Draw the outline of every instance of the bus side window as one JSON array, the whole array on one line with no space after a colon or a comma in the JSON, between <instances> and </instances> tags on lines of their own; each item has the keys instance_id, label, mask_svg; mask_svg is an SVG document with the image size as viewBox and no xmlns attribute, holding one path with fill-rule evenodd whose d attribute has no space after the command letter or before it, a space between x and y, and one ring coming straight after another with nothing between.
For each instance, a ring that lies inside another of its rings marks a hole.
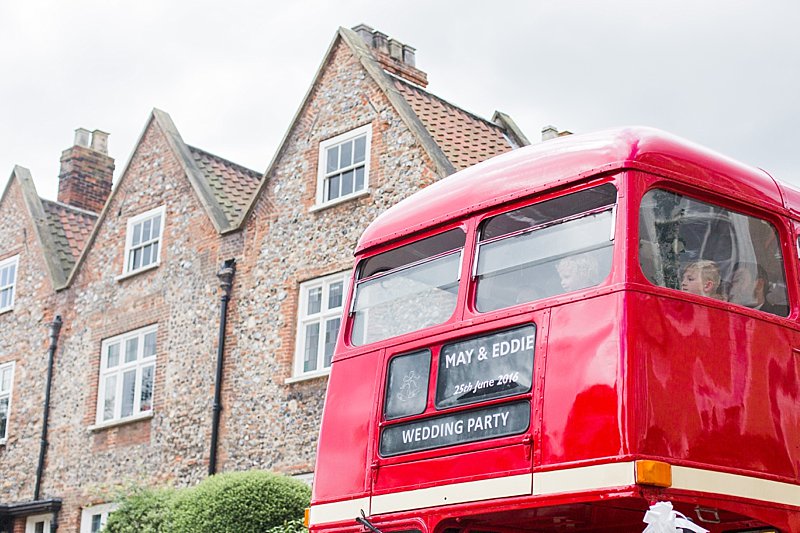
<instances>
[{"instance_id":1,"label":"bus side window","mask_svg":"<svg viewBox=\"0 0 800 533\"><path fill-rule=\"evenodd\" d=\"M781 316L788 316L788 306L784 268L778 233L772 225L764 220L739 213L666 190L654 189L644 195L639 212L639 262L643 274L653 284L722 300Z\"/></svg>"}]
</instances>

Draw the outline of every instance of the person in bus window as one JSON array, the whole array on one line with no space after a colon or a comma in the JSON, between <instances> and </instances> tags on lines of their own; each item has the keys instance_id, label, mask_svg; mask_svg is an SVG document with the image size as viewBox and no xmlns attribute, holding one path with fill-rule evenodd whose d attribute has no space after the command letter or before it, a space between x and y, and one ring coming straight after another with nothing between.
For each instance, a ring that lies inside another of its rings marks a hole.
<instances>
[{"instance_id":1,"label":"person in bus window","mask_svg":"<svg viewBox=\"0 0 800 533\"><path fill-rule=\"evenodd\" d=\"M597 260L592 256L588 254L580 254L578 255L565 257L557 264L556 269L561 279L560 284L564 291L568 292L593 286L599 283L600 279Z\"/></svg>"},{"instance_id":2,"label":"person in bus window","mask_svg":"<svg viewBox=\"0 0 800 533\"><path fill-rule=\"evenodd\" d=\"M749 263L737 263L734 267L731 280L730 295L730 302L782 316L786 316L786 309L772 304L766 300L770 286L766 270L760 265Z\"/></svg>"},{"instance_id":3,"label":"person in bus window","mask_svg":"<svg viewBox=\"0 0 800 533\"><path fill-rule=\"evenodd\" d=\"M719 268L715 262L707 260L702 260L691 263L687 266L683 273L681 285L681 290L694 294L719 299L723 299L720 289L720 285L721 277Z\"/></svg>"}]
</instances>

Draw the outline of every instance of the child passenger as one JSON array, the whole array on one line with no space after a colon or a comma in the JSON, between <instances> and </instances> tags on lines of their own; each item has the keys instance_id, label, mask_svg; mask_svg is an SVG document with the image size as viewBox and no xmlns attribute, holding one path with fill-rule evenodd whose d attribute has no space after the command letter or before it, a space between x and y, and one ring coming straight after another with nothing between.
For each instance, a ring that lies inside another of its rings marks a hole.
<instances>
[{"instance_id":1,"label":"child passenger","mask_svg":"<svg viewBox=\"0 0 800 533\"><path fill-rule=\"evenodd\" d=\"M715 262L707 260L701 260L690 264L685 268L682 279L681 285L681 289L690 293L718 299L724 299L719 290L721 278L719 268Z\"/></svg>"}]
</instances>

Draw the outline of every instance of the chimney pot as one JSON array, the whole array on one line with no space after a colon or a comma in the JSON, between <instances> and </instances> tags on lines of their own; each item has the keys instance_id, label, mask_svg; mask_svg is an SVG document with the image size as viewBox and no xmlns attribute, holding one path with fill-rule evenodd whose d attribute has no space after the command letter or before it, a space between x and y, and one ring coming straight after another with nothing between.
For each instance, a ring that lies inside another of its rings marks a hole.
<instances>
[{"instance_id":1,"label":"chimney pot","mask_svg":"<svg viewBox=\"0 0 800 533\"><path fill-rule=\"evenodd\" d=\"M100 130L94 130L92 133L91 145L91 149L92 149L103 154L108 154L108 140L109 134Z\"/></svg>"},{"instance_id":2,"label":"chimney pot","mask_svg":"<svg viewBox=\"0 0 800 533\"><path fill-rule=\"evenodd\" d=\"M75 131L74 146L89 147L91 133L89 131L83 128L77 128Z\"/></svg>"},{"instance_id":3,"label":"chimney pot","mask_svg":"<svg viewBox=\"0 0 800 533\"><path fill-rule=\"evenodd\" d=\"M358 34L364 41L367 45L372 46L373 44L373 28L365 24L359 24L351 29Z\"/></svg>"},{"instance_id":4,"label":"chimney pot","mask_svg":"<svg viewBox=\"0 0 800 533\"><path fill-rule=\"evenodd\" d=\"M389 39L388 43L389 49L389 55L393 58L399 61L403 61L403 45L398 41L394 39Z\"/></svg>"},{"instance_id":5,"label":"chimney pot","mask_svg":"<svg viewBox=\"0 0 800 533\"><path fill-rule=\"evenodd\" d=\"M543 126L541 135L542 141L553 139L558 137L558 129L552 125L548 125L544 127Z\"/></svg>"},{"instance_id":6,"label":"chimney pot","mask_svg":"<svg viewBox=\"0 0 800 533\"><path fill-rule=\"evenodd\" d=\"M415 48L407 45L403 45L403 62L412 67L415 67Z\"/></svg>"},{"instance_id":7,"label":"chimney pot","mask_svg":"<svg viewBox=\"0 0 800 533\"><path fill-rule=\"evenodd\" d=\"M376 30L373 33L373 47L382 52L388 54L389 52L388 35Z\"/></svg>"}]
</instances>

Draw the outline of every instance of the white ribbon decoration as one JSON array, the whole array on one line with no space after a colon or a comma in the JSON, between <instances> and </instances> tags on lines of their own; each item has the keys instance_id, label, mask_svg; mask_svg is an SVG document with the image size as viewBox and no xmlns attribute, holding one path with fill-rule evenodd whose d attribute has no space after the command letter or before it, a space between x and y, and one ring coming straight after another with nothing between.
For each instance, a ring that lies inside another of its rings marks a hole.
<instances>
[{"instance_id":1,"label":"white ribbon decoration","mask_svg":"<svg viewBox=\"0 0 800 533\"><path fill-rule=\"evenodd\" d=\"M698 533L708 533L708 530L703 528L687 519L682 513L673 510L673 506L671 502L657 502L646 512L643 521L644 523L648 524L643 533L680 533L679 528Z\"/></svg>"}]
</instances>

